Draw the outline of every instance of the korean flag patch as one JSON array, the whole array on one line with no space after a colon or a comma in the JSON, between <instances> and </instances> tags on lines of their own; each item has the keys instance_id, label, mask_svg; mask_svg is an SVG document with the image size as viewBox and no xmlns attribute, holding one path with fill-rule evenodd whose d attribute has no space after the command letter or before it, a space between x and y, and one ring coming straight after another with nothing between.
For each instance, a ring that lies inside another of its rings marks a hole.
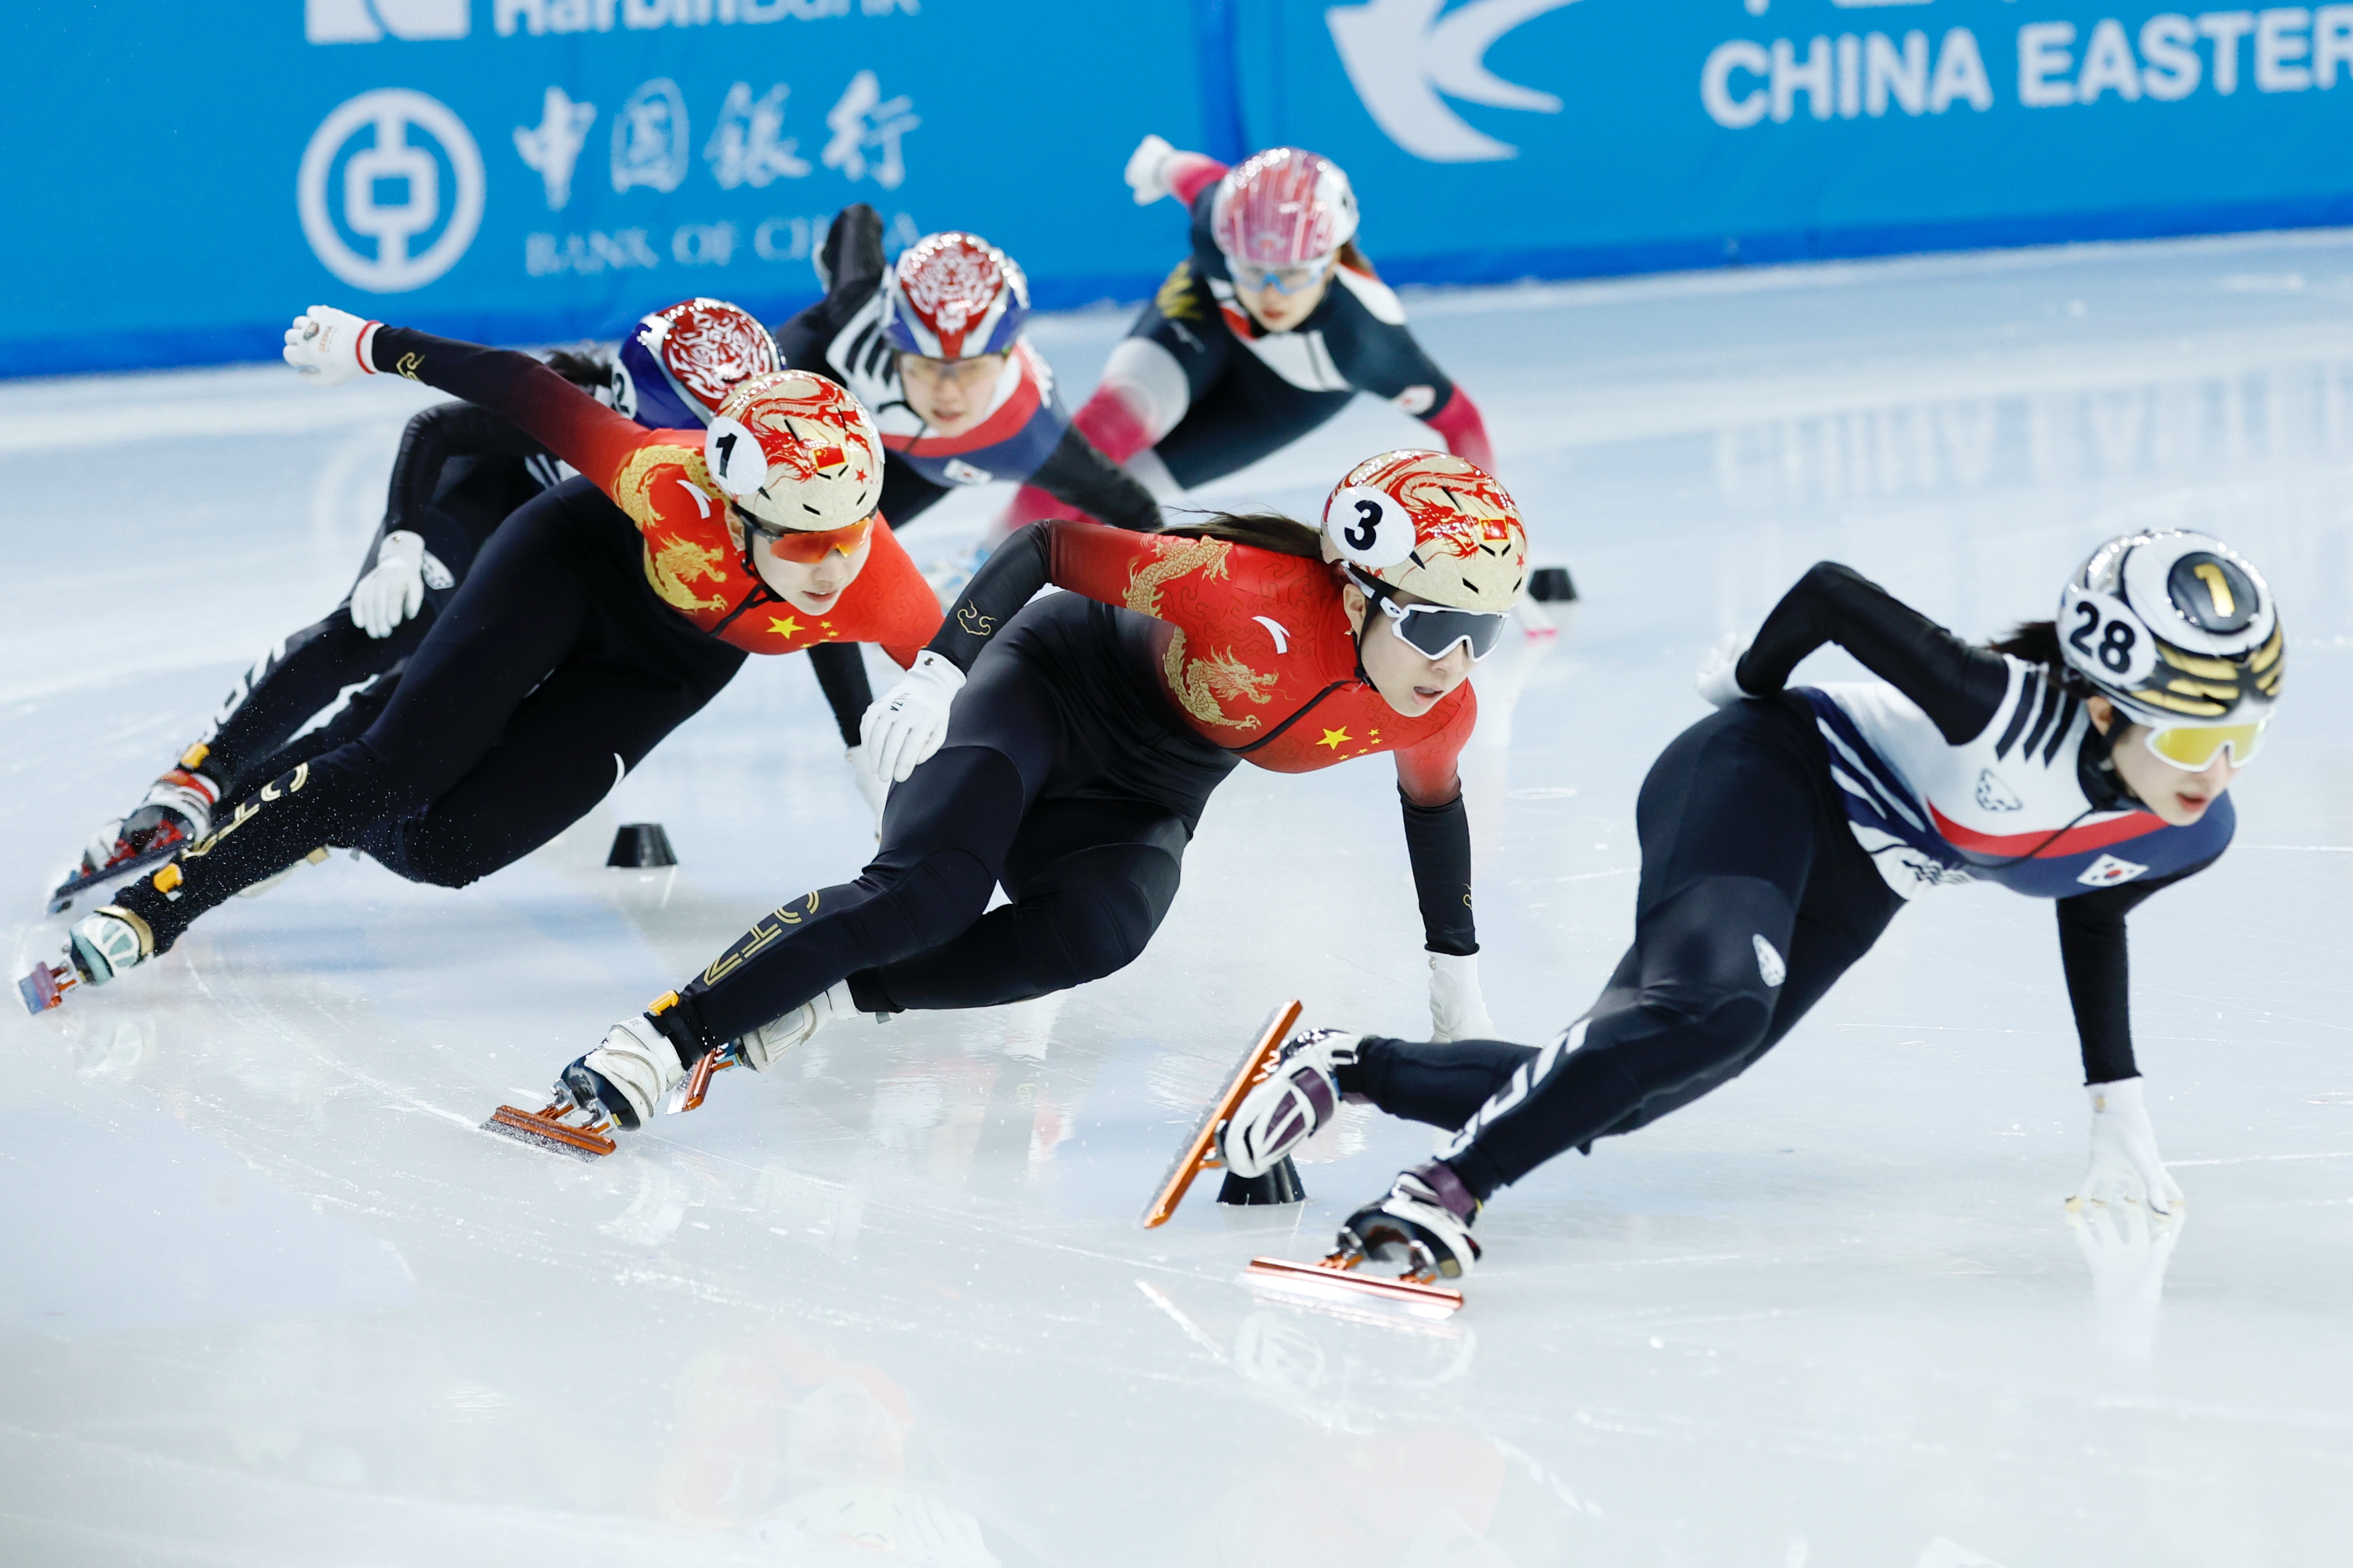
<instances>
[{"instance_id":1,"label":"korean flag patch","mask_svg":"<svg viewBox=\"0 0 2353 1568\"><path fill-rule=\"evenodd\" d=\"M2130 880L2145 873L2148 868L2103 852L2076 879L2082 884L2094 888L2108 887Z\"/></svg>"}]
</instances>

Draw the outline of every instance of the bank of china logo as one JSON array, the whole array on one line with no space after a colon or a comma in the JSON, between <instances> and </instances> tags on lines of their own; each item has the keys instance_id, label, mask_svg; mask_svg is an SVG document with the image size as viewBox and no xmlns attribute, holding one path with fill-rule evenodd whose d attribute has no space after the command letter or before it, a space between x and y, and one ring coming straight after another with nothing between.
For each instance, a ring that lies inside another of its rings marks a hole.
<instances>
[{"instance_id":1,"label":"bank of china logo","mask_svg":"<svg viewBox=\"0 0 2353 1568\"><path fill-rule=\"evenodd\" d=\"M305 38L311 44L365 43L385 39L424 40L464 38L470 32L470 0L305 0Z\"/></svg>"},{"instance_id":2,"label":"bank of china logo","mask_svg":"<svg viewBox=\"0 0 2353 1568\"><path fill-rule=\"evenodd\" d=\"M462 257L478 230L485 200L484 166L477 145L460 119L438 100L410 89L384 89L362 94L337 107L313 134L301 160L297 200L304 233L321 262L342 281L370 292L391 293L415 289L442 276Z\"/></svg>"}]
</instances>

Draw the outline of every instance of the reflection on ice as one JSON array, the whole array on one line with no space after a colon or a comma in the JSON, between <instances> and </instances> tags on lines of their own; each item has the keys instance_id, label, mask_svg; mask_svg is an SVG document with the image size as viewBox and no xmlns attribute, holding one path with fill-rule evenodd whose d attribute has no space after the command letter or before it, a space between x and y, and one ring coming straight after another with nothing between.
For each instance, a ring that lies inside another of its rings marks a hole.
<instances>
[{"instance_id":1,"label":"reflection on ice","mask_svg":"<svg viewBox=\"0 0 2353 1568\"><path fill-rule=\"evenodd\" d=\"M2353 750L2353 240L2322 235L1432 297L1416 322L1490 415L1505 478L1584 597L1554 639L1514 639L1479 672L1482 727L1467 755L1487 1001L1514 1037L1546 1038L1588 1003L1627 941L1635 784L1697 709L1692 665L1817 558L1844 559L1974 637L2031 612L2094 538L2143 520L2213 528L2272 567L2296 648L2298 693L2242 792L2242 843L2189 898L2161 895L2133 917L2136 1037L2166 1153L2198 1171L2199 1237L2128 1208L2052 1215L2084 1166L2084 1107L2048 913L1982 887L1920 903L1788 1042L1721 1094L1501 1192L1479 1222L1490 1254L1446 1325L1339 1315L1237 1283L1254 1252L1315 1253L1350 1207L1429 1152L1430 1130L1346 1116L1315 1153L1304 1205L1225 1215L1201 1194L1157 1231L1133 1226L1154 1179L1269 1005L1300 995L1311 1022L1416 1035L1429 1026L1421 941L1385 770L1235 775L1186 850L1184 889L1149 952L1102 983L1019 1006L828 1029L771 1073L727 1072L706 1101L592 1166L553 1159L476 1131L790 892L854 876L873 835L808 670L791 658L753 667L556 846L464 890L409 887L341 856L219 913L142 980L0 1032L0 1561L316 1563L326 1541L369 1563L1406 1565L1603 1563L1963 1568L2335 1561L2353 1394L2353 1227L2341 1030ZM277 419L248 372L0 389L0 423L101 394L119 418L173 397L255 398L237 433L153 445L105 471L111 547L170 581L170 614L90 612L121 586L90 565L90 474L22 444L0 452L14 531L0 610L13 952L53 944L33 901L101 799L121 799L298 605L333 604L375 511L407 384L348 389L373 409L324 437ZM1204 502L1312 510L1347 464L1422 428L1367 401L1286 454L1213 487ZM1002 500L987 491L942 502L909 539L919 561L961 551ZM1043 322L1073 396L1124 324L1107 313ZM656 879L601 864L617 820L662 821L682 864Z\"/></svg>"}]
</instances>

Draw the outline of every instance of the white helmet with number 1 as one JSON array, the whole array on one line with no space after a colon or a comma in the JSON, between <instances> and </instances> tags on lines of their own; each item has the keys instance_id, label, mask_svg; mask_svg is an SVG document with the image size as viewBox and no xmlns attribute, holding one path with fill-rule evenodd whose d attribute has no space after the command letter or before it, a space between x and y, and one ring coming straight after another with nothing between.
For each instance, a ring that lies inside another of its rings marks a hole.
<instances>
[{"instance_id":1,"label":"white helmet with number 1","mask_svg":"<svg viewBox=\"0 0 2353 1568\"><path fill-rule=\"evenodd\" d=\"M2217 538L2183 529L2124 535L2100 545L2062 592L2057 627L2063 658L2129 720L2155 728L2210 728L2257 724L2267 719L2281 691L2284 665L2283 631L2270 587L2253 564Z\"/></svg>"}]
</instances>

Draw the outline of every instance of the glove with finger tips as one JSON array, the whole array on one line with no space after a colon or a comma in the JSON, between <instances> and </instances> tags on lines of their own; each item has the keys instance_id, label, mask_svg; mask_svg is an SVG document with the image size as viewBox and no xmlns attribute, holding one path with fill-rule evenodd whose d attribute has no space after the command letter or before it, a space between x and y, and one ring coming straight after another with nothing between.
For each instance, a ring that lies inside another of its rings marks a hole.
<instances>
[{"instance_id":1,"label":"glove with finger tips","mask_svg":"<svg viewBox=\"0 0 2353 1568\"><path fill-rule=\"evenodd\" d=\"M1145 205L1172 194L1166 178L1166 164L1176 150L1169 142L1156 134L1146 134L1131 155L1123 176L1133 191L1135 205Z\"/></svg>"},{"instance_id":2,"label":"glove with finger tips","mask_svg":"<svg viewBox=\"0 0 2353 1568\"><path fill-rule=\"evenodd\" d=\"M372 331L381 324L332 307L314 305L295 319L284 335L283 358L307 379L322 385L338 385L362 374L375 374L366 356Z\"/></svg>"},{"instance_id":3,"label":"glove with finger tips","mask_svg":"<svg viewBox=\"0 0 2353 1568\"><path fill-rule=\"evenodd\" d=\"M425 545L420 535L405 530L387 533L378 549L375 566L356 584L350 597L353 623L373 638L384 638L421 608L424 598L423 561Z\"/></svg>"},{"instance_id":4,"label":"glove with finger tips","mask_svg":"<svg viewBox=\"0 0 2353 1568\"><path fill-rule=\"evenodd\" d=\"M2090 1203L2143 1202L2156 1214L2174 1213L2184 1202L2180 1189L2166 1171L2145 1106L2142 1079L2137 1077L2086 1086L2093 1108L2090 1160L2073 1199Z\"/></svg>"},{"instance_id":5,"label":"glove with finger tips","mask_svg":"<svg viewBox=\"0 0 2353 1568\"><path fill-rule=\"evenodd\" d=\"M1497 1038L1498 1032L1484 1005L1477 971L1476 955L1430 953L1430 1005L1435 1041Z\"/></svg>"},{"instance_id":6,"label":"glove with finger tips","mask_svg":"<svg viewBox=\"0 0 2353 1568\"><path fill-rule=\"evenodd\" d=\"M905 781L915 767L936 752L945 736L953 698L965 683L965 672L945 657L928 649L921 653L903 679L869 709L860 724L861 746L876 776L894 783Z\"/></svg>"},{"instance_id":7,"label":"glove with finger tips","mask_svg":"<svg viewBox=\"0 0 2353 1568\"><path fill-rule=\"evenodd\" d=\"M1752 695L1740 686L1736 673L1750 640L1736 634L1727 634L1724 639L1704 656L1694 677L1694 687L1700 696L1716 708L1727 707Z\"/></svg>"}]
</instances>

